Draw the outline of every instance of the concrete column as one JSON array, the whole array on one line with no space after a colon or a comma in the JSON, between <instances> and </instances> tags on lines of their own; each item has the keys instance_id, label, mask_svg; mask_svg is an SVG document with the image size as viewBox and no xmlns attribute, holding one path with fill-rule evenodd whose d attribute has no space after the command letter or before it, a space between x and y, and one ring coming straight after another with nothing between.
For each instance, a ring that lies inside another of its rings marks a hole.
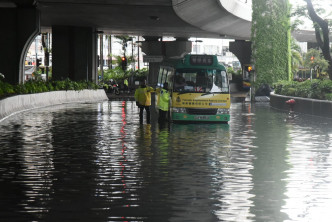
<instances>
[{"instance_id":1,"label":"concrete column","mask_svg":"<svg viewBox=\"0 0 332 222\"><path fill-rule=\"evenodd\" d=\"M5 81L12 84L16 84L24 81L24 65L26 54L28 50L31 43L40 31L39 17L39 11L33 6L26 6L24 7L0 8L0 28L1 32L0 39L0 72L5 75Z\"/></svg>"},{"instance_id":2,"label":"concrete column","mask_svg":"<svg viewBox=\"0 0 332 222\"><path fill-rule=\"evenodd\" d=\"M155 37L146 36L142 36L145 40L142 44L141 49L142 47L142 52L143 52L148 56L164 57L163 42L158 40L162 37L153 36ZM158 69L160 62L149 62L149 73L147 79L147 84L151 86L155 86L157 82L158 73Z\"/></svg>"},{"instance_id":3,"label":"concrete column","mask_svg":"<svg viewBox=\"0 0 332 222\"><path fill-rule=\"evenodd\" d=\"M235 40L235 42L230 42L229 45L229 49L239 60L242 66L245 64L250 64L251 62L251 57L252 53L251 48L251 42L249 41L239 40Z\"/></svg>"},{"instance_id":4,"label":"concrete column","mask_svg":"<svg viewBox=\"0 0 332 222\"><path fill-rule=\"evenodd\" d=\"M176 38L176 41L172 41L164 42L165 46L164 45L165 50L165 54L166 58L175 57L184 57L184 56L192 51L192 42L187 40L189 39L187 38Z\"/></svg>"},{"instance_id":5,"label":"concrete column","mask_svg":"<svg viewBox=\"0 0 332 222\"><path fill-rule=\"evenodd\" d=\"M97 40L96 33L94 28L86 27L58 26L52 26L53 42L52 54L53 72L53 80L59 80L68 78L75 81L83 80L87 80L95 82L98 80L97 75Z\"/></svg>"},{"instance_id":6,"label":"concrete column","mask_svg":"<svg viewBox=\"0 0 332 222\"><path fill-rule=\"evenodd\" d=\"M177 38L176 41L159 41L159 37L145 37L143 36L145 40L142 44L141 48L146 55L146 57L159 57L161 61L154 61L149 62L149 74L147 79L147 83L152 86L155 86L157 83L157 78L158 76L160 63L166 58L177 57L182 57L187 54L191 52L192 47L192 43L186 38Z\"/></svg>"}]
</instances>

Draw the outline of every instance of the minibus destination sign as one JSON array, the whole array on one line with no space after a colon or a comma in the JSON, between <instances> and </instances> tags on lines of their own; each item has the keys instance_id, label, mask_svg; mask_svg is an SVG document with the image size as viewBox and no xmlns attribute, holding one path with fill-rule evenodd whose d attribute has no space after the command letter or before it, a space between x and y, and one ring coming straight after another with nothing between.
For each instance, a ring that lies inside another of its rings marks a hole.
<instances>
[{"instance_id":1,"label":"minibus destination sign","mask_svg":"<svg viewBox=\"0 0 332 222\"><path fill-rule=\"evenodd\" d=\"M207 55L191 55L190 58L190 64L193 65L204 65L209 66L213 64L213 56Z\"/></svg>"}]
</instances>

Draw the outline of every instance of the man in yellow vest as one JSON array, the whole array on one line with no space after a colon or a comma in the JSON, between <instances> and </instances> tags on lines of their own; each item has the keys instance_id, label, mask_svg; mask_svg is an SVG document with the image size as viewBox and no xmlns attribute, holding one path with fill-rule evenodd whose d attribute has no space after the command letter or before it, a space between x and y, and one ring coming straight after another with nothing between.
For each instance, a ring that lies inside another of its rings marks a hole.
<instances>
[{"instance_id":1,"label":"man in yellow vest","mask_svg":"<svg viewBox=\"0 0 332 222\"><path fill-rule=\"evenodd\" d=\"M166 122L168 110L169 110L169 105L170 95L168 91L168 84L166 81L163 85L163 88L160 90L159 95L158 102L159 112L159 116L158 120L159 124L162 124Z\"/></svg>"},{"instance_id":2,"label":"man in yellow vest","mask_svg":"<svg viewBox=\"0 0 332 222\"><path fill-rule=\"evenodd\" d=\"M139 117L140 119L140 124L143 124L143 114L144 108L146 111L146 120L147 124L150 124L150 115L151 97L151 92L155 92L153 88L146 85L145 82L146 81L141 81L138 90L137 88L134 95L136 103L136 104L140 109Z\"/></svg>"}]
</instances>

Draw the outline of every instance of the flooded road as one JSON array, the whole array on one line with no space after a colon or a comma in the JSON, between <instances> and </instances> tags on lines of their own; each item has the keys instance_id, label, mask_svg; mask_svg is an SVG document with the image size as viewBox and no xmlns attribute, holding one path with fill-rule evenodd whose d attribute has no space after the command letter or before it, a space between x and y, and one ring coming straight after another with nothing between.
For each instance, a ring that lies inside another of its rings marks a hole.
<instances>
[{"instance_id":1,"label":"flooded road","mask_svg":"<svg viewBox=\"0 0 332 222\"><path fill-rule=\"evenodd\" d=\"M100 103L63 105L32 110L14 115L0 122L0 221L150 221L154 222L171 221L187 222L248 221L299 221L318 222L331 221L332 215L332 120L303 115L289 117L287 113L271 109L268 104L232 103L230 124L173 124L160 128L155 120L151 125L139 125L138 110L134 102L111 101Z\"/></svg>"}]
</instances>

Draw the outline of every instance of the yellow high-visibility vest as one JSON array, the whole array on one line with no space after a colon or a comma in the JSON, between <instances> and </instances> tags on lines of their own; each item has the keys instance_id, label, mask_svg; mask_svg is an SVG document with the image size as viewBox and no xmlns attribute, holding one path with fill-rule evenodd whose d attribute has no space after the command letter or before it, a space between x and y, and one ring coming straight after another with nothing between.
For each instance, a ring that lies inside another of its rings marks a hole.
<instances>
[{"instance_id":1,"label":"yellow high-visibility vest","mask_svg":"<svg viewBox=\"0 0 332 222\"><path fill-rule=\"evenodd\" d=\"M159 94L158 105L159 109L163 110L164 111L168 111L169 107L169 105L170 95L168 91L164 89L161 89Z\"/></svg>"},{"instance_id":2,"label":"yellow high-visibility vest","mask_svg":"<svg viewBox=\"0 0 332 222\"><path fill-rule=\"evenodd\" d=\"M145 87L141 87L141 86L137 89L136 89L134 97L135 97L135 101L139 103L140 105L147 106L151 106L151 92L154 92L154 89L151 87L147 86Z\"/></svg>"}]
</instances>

